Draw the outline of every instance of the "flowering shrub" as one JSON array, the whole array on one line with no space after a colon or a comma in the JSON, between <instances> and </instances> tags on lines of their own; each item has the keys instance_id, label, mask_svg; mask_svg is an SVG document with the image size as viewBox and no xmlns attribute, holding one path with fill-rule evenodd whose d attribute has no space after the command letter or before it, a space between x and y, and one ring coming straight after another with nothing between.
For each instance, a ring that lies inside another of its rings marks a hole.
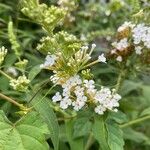
<instances>
[{"instance_id":1,"label":"flowering shrub","mask_svg":"<svg viewBox=\"0 0 150 150\"><path fill-rule=\"evenodd\" d=\"M51 2L35 0L21 0L19 4L18 12L15 12L16 6L12 3L0 3L2 18L2 23L0 57L0 100L4 100L0 102L0 149L7 150L22 150L27 149L46 150L50 149L59 150L88 150L92 149L113 150L127 150L142 149L147 150L150 144L149 133L149 126L148 121L150 117L149 97L150 89L149 77L150 73L150 28L148 15L150 6L149 1L144 0L140 2L136 0L123 1L119 0L105 1L93 1L59 0L56 2ZM8 12L9 18L5 17ZM102 21L98 21L100 16ZM121 27L117 27L122 23Z\"/></svg>"}]
</instances>

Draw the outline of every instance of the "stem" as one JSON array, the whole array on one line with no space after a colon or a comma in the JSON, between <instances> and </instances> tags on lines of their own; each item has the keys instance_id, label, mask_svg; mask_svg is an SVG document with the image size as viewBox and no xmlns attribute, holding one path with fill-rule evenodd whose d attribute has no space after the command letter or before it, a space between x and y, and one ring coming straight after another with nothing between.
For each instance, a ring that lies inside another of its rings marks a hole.
<instances>
[{"instance_id":1,"label":"stem","mask_svg":"<svg viewBox=\"0 0 150 150\"><path fill-rule=\"evenodd\" d=\"M50 79L46 80L46 82L44 82L41 86L31 98L28 103L30 103L36 96L42 89L45 85L48 85L46 84L50 81L48 80Z\"/></svg>"},{"instance_id":2,"label":"stem","mask_svg":"<svg viewBox=\"0 0 150 150\"><path fill-rule=\"evenodd\" d=\"M21 104L12 99L13 98L8 97L5 95L1 93L0 92L0 97L3 99L8 101L13 104L17 106L21 109L24 110L28 110L28 108L24 106L22 105L24 104Z\"/></svg>"},{"instance_id":3,"label":"stem","mask_svg":"<svg viewBox=\"0 0 150 150\"><path fill-rule=\"evenodd\" d=\"M118 91L122 83L126 72L124 71L126 70L121 70L121 71L118 77L116 86L115 90L116 88L116 91Z\"/></svg>"},{"instance_id":4,"label":"stem","mask_svg":"<svg viewBox=\"0 0 150 150\"><path fill-rule=\"evenodd\" d=\"M92 132L91 132L88 138L87 142L85 146L85 150L89 150L94 141Z\"/></svg>"},{"instance_id":5,"label":"stem","mask_svg":"<svg viewBox=\"0 0 150 150\"><path fill-rule=\"evenodd\" d=\"M138 123L141 122L142 122L146 120L150 119L150 115L146 116L143 117L139 118L138 118L134 120L130 121L127 123L120 125L120 128L124 128Z\"/></svg>"},{"instance_id":6,"label":"stem","mask_svg":"<svg viewBox=\"0 0 150 150\"><path fill-rule=\"evenodd\" d=\"M10 80L14 79L13 78L6 74L4 71L0 70L0 73L6 77Z\"/></svg>"},{"instance_id":7,"label":"stem","mask_svg":"<svg viewBox=\"0 0 150 150\"><path fill-rule=\"evenodd\" d=\"M96 60L92 62L83 67L82 69L84 69L93 65L99 62L100 61Z\"/></svg>"}]
</instances>

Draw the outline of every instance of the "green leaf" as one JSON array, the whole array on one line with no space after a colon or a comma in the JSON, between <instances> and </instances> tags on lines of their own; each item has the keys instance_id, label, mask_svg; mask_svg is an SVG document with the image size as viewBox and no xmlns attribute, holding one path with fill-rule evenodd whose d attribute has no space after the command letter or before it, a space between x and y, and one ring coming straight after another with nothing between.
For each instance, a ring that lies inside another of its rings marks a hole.
<instances>
[{"instance_id":1,"label":"green leaf","mask_svg":"<svg viewBox=\"0 0 150 150\"><path fill-rule=\"evenodd\" d=\"M83 138L78 138L74 139L73 136L73 132L74 120L68 120L65 122L66 130L66 135L70 146L71 150L83 150ZM80 132L79 130L78 132Z\"/></svg>"},{"instance_id":2,"label":"green leaf","mask_svg":"<svg viewBox=\"0 0 150 150\"><path fill-rule=\"evenodd\" d=\"M110 150L107 140L107 131L105 125L105 123L103 117L99 116L96 116L95 119L92 130L93 130L93 134L95 138L98 142L99 143L102 150Z\"/></svg>"},{"instance_id":3,"label":"green leaf","mask_svg":"<svg viewBox=\"0 0 150 150\"><path fill-rule=\"evenodd\" d=\"M107 122L106 126L108 135L108 143L111 150L123 150L124 142L123 137L123 133L122 131L116 123L114 123L108 124Z\"/></svg>"},{"instance_id":4,"label":"green leaf","mask_svg":"<svg viewBox=\"0 0 150 150\"><path fill-rule=\"evenodd\" d=\"M109 113L109 117L108 115L107 119L111 119L116 120L114 121L120 124L121 124L128 121L127 115L120 111L116 112L118 113L114 112Z\"/></svg>"},{"instance_id":5,"label":"green leaf","mask_svg":"<svg viewBox=\"0 0 150 150\"><path fill-rule=\"evenodd\" d=\"M73 137L76 138L81 137L86 135L90 132L92 123L87 119L89 118L83 117L80 118L75 121L74 128Z\"/></svg>"},{"instance_id":6,"label":"green leaf","mask_svg":"<svg viewBox=\"0 0 150 150\"><path fill-rule=\"evenodd\" d=\"M19 121L14 124L13 124L10 122L2 111L0 111L0 149L3 150L34 150L32 149L41 150L47 150L49 149L48 146L47 142L46 142L44 134L46 131L43 127L43 123L39 120L36 114L34 113L33 112L28 114ZM41 127L42 125L42 129Z\"/></svg>"},{"instance_id":7,"label":"green leaf","mask_svg":"<svg viewBox=\"0 0 150 150\"><path fill-rule=\"evenodd\" d=\"M150 115L150 107L149 107L145 109L144 109L140 115L141 116Z\"/></svg>"},{"instance_id":8,"label":"green leaf","mask_svg":"<svg viewBox=\"0 0 150 150\"><path fill-rule=\"evenodd\" d=\"M141 88L142 83L130 81L129 80L125 80L121 88L120 93L123 97L124 96L130 93L131 91L136 90L139 88Z\"/></svg>"},{"instance_id":9,"label":"green leaf","mask_svg":"<svg viewBox=\"0 0 150 150\"><path fill-rule=\"evenodd\" d=\"M39 65L35 66L30 70L28 77L31 82L38 74L39 72L40 74L41 69Z\"/></svg>"},{"instance_id":10,"label":"green leaf","mask_svg":"<svg viewBox=\"0 0 150 150\"><path fill-rule=\"evenodd\" d=\"M124 138L135 142L138 143L143 143L144 142L150 145L150 138L149 138L144 134L141 132L136 131L131 128L125 128L127 129L123 129L123 132Z\"/></svg>"},{"instance_id":11,"label":"green leaf","mask_svg":"<svg viewBox=\"0 0 150 150\"><path fill-rule=\"evenodd\" d=\"M51 105L50 100L46 98L42 99L42 96L38 95L36 98L31 101L31 103L35 109L37 111L38 111L41 116L46 123L47 123L49 131L50 131L51 137L52 142L55 150L58 150L59 144L59 127L56 115L51 107Z\"/></svg>"}]
</instances>

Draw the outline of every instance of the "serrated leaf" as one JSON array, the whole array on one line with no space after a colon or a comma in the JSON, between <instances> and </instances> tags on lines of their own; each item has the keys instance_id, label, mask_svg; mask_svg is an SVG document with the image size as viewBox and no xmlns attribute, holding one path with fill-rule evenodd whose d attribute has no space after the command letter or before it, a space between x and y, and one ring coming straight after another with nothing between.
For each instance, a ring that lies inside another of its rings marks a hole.
<instances>
[{"instance_id":1,"label":"serrated leaf","mask_svg":"<svg viewBox=\"0 0 150 150\"><path fill-rule=\"evenodd\" d=\"M93 132L94 137L98 142L102 150L110 150L107 140L107 130L106 129L104 120L102 116L96 116L95 119L92 130Z\"/></svg>"},{"instance_id":2,"label":"serrated leaf","mask_svg":"<svg viewBox=\"0 0 150 150\"><path fill-rule=\"evenodd\" d=\"M31 103L35 109L37 111L38 111L41 116L48 126L48 128L50 132L51 139L55 150L58 150L59 144L59 127L56 115L53 110L50 106L51 104L50 105L50 100L46 98L42 99L42 96L38 95L37 97L33 99Z\"/></svg>"},{"instance_id":3,"label":"serrated leaf","mask_svg":"<svg viewBox=\"0 0 150 150\"><path fill-rule=\"evenodd\" d=\"M71 150L83 150L83 138L78 138L74 139L73 136L73 132L74 120L67 120L65 123L66 135L70 146Z\"/></svg>"},{"instance_id":4,"label":"serrated leaf","mask_svg":"<svg viewBox=\"0 0 150 150\"><path fill-rule=\"evenodd\" d=\"M81 137L86 135L90 132L91 128L91 124L92 125L90 121L89 122L88 118L82 117L80 118L75 121L74 128L73 137L76 138Z\"/></svg>"},{"instance_id":5,"label":"serrated leaf","mask_svg":"<svg viewBox=\"0 0 150 150\"><path fill-rule=\"evenodd\" d=\"M106 124L108 139L108 143L111 150L123 150L124 142L123 137L123 133L122 131L116 123L107 124L109 123Z\"/></svg>"},{"instance_id":6,"label":"serrated leaf","mask_svg":"<svg viewBox=\"0 0 150 150\"><path fill-rule=\"evenodd\" d=\"M118 113L114 112L109 113L109 117L108 115L107 120L110 119L116 120L114 121L120 124L121 124L128 121L127 115L120 111L116 112Z\"/></svg>"},{"instance_id":7,"label":"serrated leaf","mask_svg":"<svg viewBox=\"0 0 150 150\"><path fill-rule=\"evenodd\" d=\"M40 74L41 69L39 65L35 66L30 70L28 77L31 82L38 74L39 72Z\"/></svg>"},{"instance_id":8,"label":"serrated leaf","mask_svg":"<svg viewBox=\"0 0 150 150\"><path fill-rule=\"evenodd\" d=\"M45 130L44 131L41 127L41 124L43 127L43 125L38 119L37 117L35 118L36 115L33 112L28 114L19 121L14 124L10 122L2 111L0 111L0 149L3 150L34 150L32 149L41 150L48 150L49 148L44 136ZM35 122L38 120L38 124ZM31 121L32 119L32 123Z\"/></svg>"}]
</instances>

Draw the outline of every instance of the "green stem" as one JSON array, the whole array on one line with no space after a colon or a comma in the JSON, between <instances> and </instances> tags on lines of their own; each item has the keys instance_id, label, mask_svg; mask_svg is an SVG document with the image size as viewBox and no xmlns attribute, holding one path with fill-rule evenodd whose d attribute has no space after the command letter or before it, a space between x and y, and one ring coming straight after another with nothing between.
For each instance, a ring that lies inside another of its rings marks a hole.
<instances>
[{"instance_id":1,"label":"green stem","mask_svg":"<svg viewBox=\"0 0 150 150\"><path fill-rule=\"evenodd\" d=\"M24 106L22 106L24 105L17 102L18 101L11 99L13 98L8 97L5 95L1 93L0 94L0 98L4 99L4 100L8 101L13 104L19 107L20 109L28 111L26 110L30 109L28 108Z\"/></svg>"},{"instance_id":2,"label":"green stem","mask_svg":"<svg viewBox=\"0 0 150 150\"><path fill-rule=\"evenodd\" d=\"M92 62L83 67L82 69L84 69L93 65L97 63L100 63L98 62L100 61L96 60Z\"/></svg>"},{"instance_id":3,"label":"green stem","mask_svg":"<svg viewBox=\"0 0 150 150\"><path fill-rule=\"evenodd\" d=\"M13 78L6 74L4 71L0 70L0 73L6 77L10 80L14 79Z\"/></svg>"},{"instance_id":4,"label":"green stem","mask_svg":"<svg viewBox=\"0 0 150 150\"><path fill-rule=\"evenodd\" d=\"M95 140L94 140L92 132L91 132L88 138L87 142L85 146L85 150L89 150L92 145L93 144Z\"/></svg>"},{"instance_id":5,"label":"green stem","mask_svg":"<svg viewBox=\"0 0 150 150\"><path fill-rule=\"evenodd\" d=\"M116 91L119 91L119 89L122 83L125 76L126 72L125 70L121 70L117 80L116 88L115 86Z\"/></svg>"},{"instance_id":6,"label":"green stem","mask_svg":"<svg viewBox=\"0 0 150 150\"><path fill-rule=\"evenodd\" d=\"M134 125L135 124L145 121L150 119L150 115L146 116L144 116L140 118L138 118L134 120L130 121L127 123L120 125L120 128L123 128Z\"/></svg>"}]
</instances>

